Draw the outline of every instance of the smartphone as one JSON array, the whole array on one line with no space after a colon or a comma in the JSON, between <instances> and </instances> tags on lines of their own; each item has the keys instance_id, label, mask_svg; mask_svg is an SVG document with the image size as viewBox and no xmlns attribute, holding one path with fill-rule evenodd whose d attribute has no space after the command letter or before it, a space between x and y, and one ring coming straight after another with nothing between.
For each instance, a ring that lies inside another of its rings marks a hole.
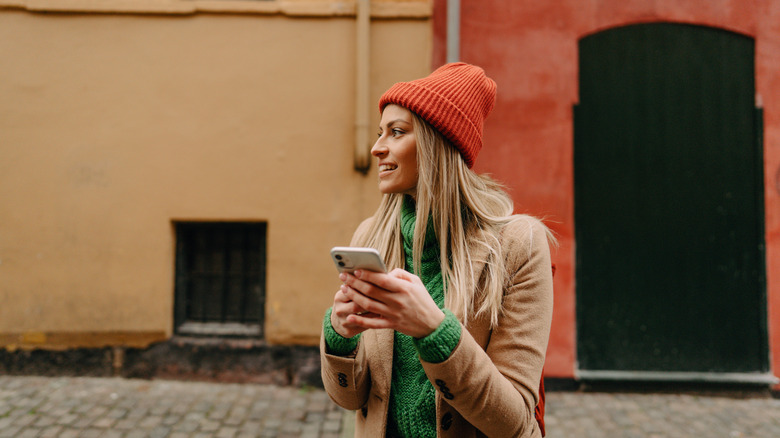
<instances>
[{"instance_id":1,"label":"smartphone","mask_svg":"<svg viewBox=\"0 0 780 438\"><path fill-rule=\"evenodd\" d=\"M344 272L351 273L358 269L362 269L377 272L386 272L386 267L378 251L372 248L354 247L335 247L331 249L331 256L339 272Z\"/></svg>"}]
</instances>

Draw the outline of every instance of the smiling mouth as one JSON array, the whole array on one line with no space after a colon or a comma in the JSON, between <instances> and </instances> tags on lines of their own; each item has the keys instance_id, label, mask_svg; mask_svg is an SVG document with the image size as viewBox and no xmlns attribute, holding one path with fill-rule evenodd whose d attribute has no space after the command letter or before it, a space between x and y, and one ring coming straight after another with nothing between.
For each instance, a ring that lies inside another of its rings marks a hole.
<instances>
[{"instance_id":1,"label":"smiling mouth","mask_svg":"<svg viewBox=\"0 0 780 438\"><path fill-rule=\"evenodd\" d=\"M380 164L378 168L379 172L381 172L393 170L397 168L397 166L389 164Z\"/></svg>"}]
</instances>

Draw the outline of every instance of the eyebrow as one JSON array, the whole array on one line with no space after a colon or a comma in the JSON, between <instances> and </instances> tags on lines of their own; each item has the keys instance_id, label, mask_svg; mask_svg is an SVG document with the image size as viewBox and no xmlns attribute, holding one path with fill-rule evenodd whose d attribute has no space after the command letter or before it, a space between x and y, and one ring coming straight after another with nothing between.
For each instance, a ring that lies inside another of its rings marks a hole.
<instances>
[{"instance_id":1,"label":"eyebrow","mask_svg":"<svg viewBox=\"0 0 780 438\"><path fill-rule=\"evenodd\" d=\"M404 123L410 125L411 125L411 122L398 118L400 119L395 119L387 123L386 125L388 128L393 126L397 123ZM379 129L382 129L382 127L380 124Z\"/></svg>"}]
</instances>

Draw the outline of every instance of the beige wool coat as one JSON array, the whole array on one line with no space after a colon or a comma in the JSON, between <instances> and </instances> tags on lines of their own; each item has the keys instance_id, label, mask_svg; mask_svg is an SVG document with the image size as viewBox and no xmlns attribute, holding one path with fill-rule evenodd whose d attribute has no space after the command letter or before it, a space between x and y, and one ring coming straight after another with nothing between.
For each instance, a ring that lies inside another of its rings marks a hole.
<instances>
[{"instance_id":1,"label":"beige wool coat","mask_svg":"<svg viewBox=\"0 0 780 438\"><path fill-rule=\"evenodd\" d=\"M529 216L517 215L501 232L502 254L506 261L506 287L503 300L503 312L496 327L491 330L488 318L466 320L459 343L448 359L440 363L422 362L425 373L436 390L437 437L542 437L534 413L551 323L553 298L551 263L546 229L540 221ZM367 330L362 334L355 357L343 357L327 354L323 335L320 344L324 387L332 399L343 408L357 411L355 437L377 438L385 436L391 383L394 334L392 330ZM487 251L474 246L471 250L473 260L485 260ZM476 263L474 267L475 278L479 278L485 263ZM358 227L357 235L366 229L370 218Z\"/></svg>"}]
</instances>

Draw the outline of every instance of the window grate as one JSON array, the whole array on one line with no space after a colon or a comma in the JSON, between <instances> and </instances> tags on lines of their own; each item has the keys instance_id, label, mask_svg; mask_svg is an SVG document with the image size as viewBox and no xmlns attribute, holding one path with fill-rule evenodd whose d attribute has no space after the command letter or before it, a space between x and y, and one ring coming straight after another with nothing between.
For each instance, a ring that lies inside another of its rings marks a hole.
<instances>
[{"instance_id":1,"label":"window grate","mask_svg":"<svg viewBox=\"0 0 780 438\"><path fill-rule=\"evenodd\" d=\"M181 222L175 224L177 245L176 254L176 330L177 334L224 336L254 336L261 337L264 317L265 284L266 223L204 222Z\"/></svg>"}]
</instances>

